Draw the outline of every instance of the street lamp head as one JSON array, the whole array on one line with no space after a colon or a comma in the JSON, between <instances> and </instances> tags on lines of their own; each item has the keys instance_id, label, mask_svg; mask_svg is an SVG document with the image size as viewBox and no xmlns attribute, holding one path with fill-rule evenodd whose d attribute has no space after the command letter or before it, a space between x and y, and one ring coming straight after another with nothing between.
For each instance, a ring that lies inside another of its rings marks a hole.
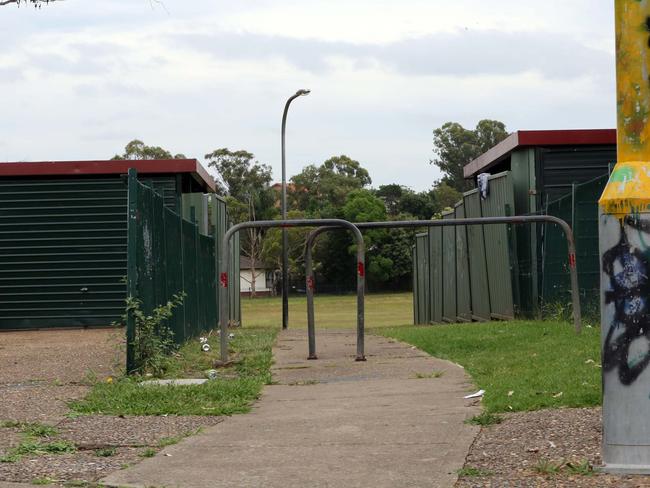
<instances>
[{"instance_id":1,"label":"street lamp head","mask_svg":"<svg viewBox=\"0 0 650 488\"><path fill-rule=\"evenodd\" d=\"M308 95L311 91L312 90L306 89L301 89L296 92L296 96L304 96Z\"/></svg>"}]
</instances>

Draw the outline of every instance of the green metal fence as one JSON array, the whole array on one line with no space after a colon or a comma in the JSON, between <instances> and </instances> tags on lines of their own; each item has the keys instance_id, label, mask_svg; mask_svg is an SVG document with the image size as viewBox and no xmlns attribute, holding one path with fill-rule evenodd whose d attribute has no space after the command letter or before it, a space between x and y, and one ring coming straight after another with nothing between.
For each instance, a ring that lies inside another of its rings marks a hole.
<instances>
[{"instance_id":1,"label":"green metal fence","mask_svg":"<svg viewBox=\"0 0 650 488\"><path fill-rule=\"evenodd\" d=\"M431 315L429 295L430 270L429 263L429 238L427 233L416 234L416 242L413 251L413 257L414 269L413 276L414 324L428 324L431 320Z\"/></svg>"},{"instance_id":2,"label":"green metal fence","mask_svg":"<svg viewBox=\"0 0 650 488\"><path fill-rule=\"evenodd\" d=\"M150 186L144 185L137 180L137 173L132 168L129 172L128 184L127 265L127 296L138 299L144 313L149 314L155 308L166 303L174 294L185 293L184 303L175 310L169 325L174 334L174 341L178 344L218 326L217 278L220 267L218 249L226 228L227 217L225 203L214 196L188 197L183 203L186 209L180 214L165 206L163 197ZM133 349L132 344L136 333L132 316L127 319L127 370L132 371L134 367ZM231 321L239 321L239 295L233 290L231 305ZM238 244L234 243L233 261L239 263ZM200 218L206 222L203 228L208 236L200 232ZM193 221L184 219L183 213L190 216ZM232 272L238 274L238 265ZM188 205L193 199L196 205ZM214 225L208 226L209 220Z\"/></svg>"},{"instance_id":3,"label":"green metal fence","mask_svg":"<svg viewBox=\"0 0 650 488\"><path fill-rule=\"evenodd\" d=\"M579 185L573 185L571 193L546 205L546 214L561 218L572 226L576 242L577 255L576 255L581 301L586 302L582 307L589 309L591 301L597 301L599 296L600 279L598 237L598 200L608 180L608 174ZM570 304L570 284L566 264L567 245L560 228L554 225L544 225L541 246L541 298L542 304Z\"/></svg>"}]
</instances>

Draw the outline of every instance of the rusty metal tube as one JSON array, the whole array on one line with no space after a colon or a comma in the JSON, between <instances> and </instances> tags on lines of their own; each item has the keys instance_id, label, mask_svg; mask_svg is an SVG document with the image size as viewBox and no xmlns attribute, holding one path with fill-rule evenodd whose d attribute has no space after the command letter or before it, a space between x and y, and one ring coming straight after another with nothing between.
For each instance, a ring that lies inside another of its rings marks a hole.
<instances>
[{"instance_id":1,"label":"rusty metal tube","mask_svg":"<svg viewBox=\"0 0 650 488\"><path fill-rule=\"evenodd\" d=\"M230 263L230 242L233 235L241 230L249 228L276 228L309 227L324 226L329 227L348 228L353 232L357 245L357 261L356 265L357 277L357 344L356 361L365 361L364 338L365 334L364 325L365 314L364 305L365 275L365 247L362 235L355 225L342 219L300 219L298 220L275 220L244 222L231 227L224 235L222 249L222 258L223 268L220 272L219 280L220 290L219 296L220 332L220 345L221 361L225 364L228 360L228 323L229 311L228 288L228 278Z\"/></svg>"}]
</instances>

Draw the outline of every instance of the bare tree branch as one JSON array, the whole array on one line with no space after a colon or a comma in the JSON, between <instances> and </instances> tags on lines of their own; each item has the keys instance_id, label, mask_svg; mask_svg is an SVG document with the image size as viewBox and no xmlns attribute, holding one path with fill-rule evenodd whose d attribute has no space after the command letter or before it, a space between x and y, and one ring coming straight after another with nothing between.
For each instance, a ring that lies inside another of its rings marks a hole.
<instances>
[{"instance_id":1,"label":"bare tree branch","mask_svg":"<svg viewBox=\"0 0 650 488\"><path fill-rule=\"evenodd\" d=\"M51 3L57 1L63 1L61 0L0 0L0 6L3 6L11 4L18 4L23 3L28 4L32 4L36 7L40 7L44 2L46 4Z\"/></svg>"}]
</instances>

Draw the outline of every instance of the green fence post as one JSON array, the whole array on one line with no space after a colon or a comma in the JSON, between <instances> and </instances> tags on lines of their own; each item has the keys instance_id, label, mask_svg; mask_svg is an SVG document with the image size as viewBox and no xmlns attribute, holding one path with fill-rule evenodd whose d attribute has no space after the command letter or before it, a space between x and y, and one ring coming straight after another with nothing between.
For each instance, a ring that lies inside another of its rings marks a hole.
<instances>
[{"instance_id":1,"label":"green fence post","mask_svg":"<svg viewBox=\"0 0 650 488\"><path fill-rule=\"evenodd\" d=\"M138 193L137 170L131 167L128 171L128 211L127 234L127 297L132 300L137 294L137 242L138 220ZM127 344L126 365L127 374L132 373L135 369L135 353L134 349L135 335L135 320L132 311L127 312L126 337Z\"/></svg>"}]
</instances>

